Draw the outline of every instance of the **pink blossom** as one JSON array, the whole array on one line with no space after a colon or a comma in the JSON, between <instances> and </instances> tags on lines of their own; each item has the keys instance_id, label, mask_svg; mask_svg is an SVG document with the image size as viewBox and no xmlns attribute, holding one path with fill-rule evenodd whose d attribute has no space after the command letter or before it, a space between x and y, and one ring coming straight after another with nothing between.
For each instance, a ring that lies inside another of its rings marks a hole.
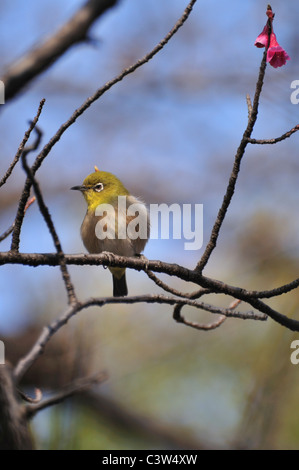
<instances>
[{"instance_id":1,"label":"pink blossom","mask_svg":"<svg viewBox=\"0 0 299 470\"><path fill-rule=\"evenodd\" d=\"M267 47L268 43L268 39L269 29L268 24L266 24L262 32L257 38L254 45L259 48L266 47Z\"/></svg>"},{"instance_id":2,"label":"pink blossom","mask_svg":"<svg viewBox=\"0 0 299 470\"><path fill-rule=\"evenodd\" d=\"M280 67L286 64L286 61L291 59L290 58L289 56L286 52L278 43L276 37L276 36L273 31L270 36L270 43L269 47L267 51L267 60L270 64L272 66L275 68Z\"/></svg>"},{"instance_id":3,"label":"pink blossom","mask_svg":"<svg viewBox=\"0 0 299 470\"><path fill-rule=\"evenodd\" d=\"M287 60L291 60L289 56L286 52L279 44L274 33L273 28L273 21L275 14L273 13L270 5L269 4L266 13L268 20L261 34L257 38L255 42L255 46L259 48L265 47L267 51L267 61L275 68L285 65ZM270 42L269 39L269 32L270 34Z\"/></svg>"}]
</instances>

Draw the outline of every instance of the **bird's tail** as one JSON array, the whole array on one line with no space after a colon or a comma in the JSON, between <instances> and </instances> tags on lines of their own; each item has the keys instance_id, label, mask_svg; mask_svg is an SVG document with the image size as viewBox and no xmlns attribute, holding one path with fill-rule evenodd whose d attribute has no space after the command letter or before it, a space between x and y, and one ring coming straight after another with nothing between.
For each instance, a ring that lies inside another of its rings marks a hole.
<instances>
[{"instance_id":1,"label":"bird's tail","mask_svg":"<svg viewBox=\"0 0 299 470\"><path fill-rule=\"evenodd\" d=\"M126 273L125 269L121 268L111 268L110 271L112 272L113 280L113 295L114 297L118 297L127 296L128 292L126 280Z\"/></svg>"}]
</instances>

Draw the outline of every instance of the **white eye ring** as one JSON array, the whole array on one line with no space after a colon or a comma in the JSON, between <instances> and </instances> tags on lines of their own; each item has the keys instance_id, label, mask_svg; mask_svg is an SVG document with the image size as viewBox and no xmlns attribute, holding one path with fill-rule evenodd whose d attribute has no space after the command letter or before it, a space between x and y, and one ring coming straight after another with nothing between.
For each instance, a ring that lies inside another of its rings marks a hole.
<instances>
[{"instance_id":1,"label":"white eye ring","mask_svg":"<svg viewBox=\"0 0 299 470\"><path fill-rule=\"evenodd\" d=\"M95 190L93 191L99 192L103 190L104 189L104 185L101 183L96 184L93 188Z\"/></svg>"}]
</instances>

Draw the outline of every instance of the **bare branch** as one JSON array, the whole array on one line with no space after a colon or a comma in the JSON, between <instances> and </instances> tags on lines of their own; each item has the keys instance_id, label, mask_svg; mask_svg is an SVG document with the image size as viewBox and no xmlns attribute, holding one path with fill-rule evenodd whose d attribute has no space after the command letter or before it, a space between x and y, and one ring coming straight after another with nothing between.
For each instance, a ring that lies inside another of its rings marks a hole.
<instances>
[{"instance_id":1,"label":"bare branch","mask_svg":"<svg viewBox=\"0 0 299 470\"><path fill-rule=\"evenodd\" d=\"M197 302L196 300L186 299L181 299L159 295L149 294L151 295L144 295L119 298L112 297L100 298L93 298L85 301L77 307L77 311L93 306L102 306L110 304L118 304L153 303L173 305L178 304L183 305L188 305L211 313L224 315L227 317L231 317L243 319L266 320L268 316L257 314L251 311L247 312L242 312L236 311L230 308L221 308L202 302Z\"/></svg>"},{"instance_id":2,"label":"bare branch","mask_svg":"<svg viewBox=\"0 0 299 470\"><path fill-rule=\"evenodd\" d=\"M299 130L299 124L293 128L279 137L271 139L264 139L256 140L258 139L247 138L248 143L255 144L262 144L260 145L269 144L275 144L288 138L293 134Z\"/></svg>"},{"instance_id":3,"label":"bare branch","mask_svg":"<svg viewBox=\"0 0 299 470\"><path fill-rule=\"evenodd\" d=\"M231 309L235 309L242 301L239 299L234 299L230 304L228 308Z\"/></svg>"},{"instance_id":4,"label":"bare branch","mask_svg":"<svg viewBox=\"0 0 299 470\"><path fill-rule=\"evenodd\" d=\"M156 276L152 271L147 270L145 271L149 278L154 281L156 285L162 288L163 290L179 297L193 299L201 297L203 295L210 293L209 289L202 289L189 293L185 293L181 291L179 291L171 287Z\"/></svg>"},{"instance_id":5,"label":"bare branch","mask_svg":"<svg viewBox=\"0 0 299 470\"><path fill-rule=\"evenodd\" d=\"M180 28L181 28L188 18L191 12L193 7L197 0L191 0L185 10L181 18L176 23L169 33L148 53L142 58L138 60L132 65L124 70L115 78L108 82L85 101L79 108L75 110L71 117L63 124L61 126L56 133L44 147L38 156L32 168L33 174L38 170L42 163L53 147L59 140L64 133L86 110L106 92L112 87L128 75L134 72L139 68L151 60L158 52L164 48L164 47Z\"/></svg>"},{"instance_id":6,"label":"bare branch","mask_svg":"<svg viewBox=\"0 0 299 470\"><path fill-rule=\"evenodd\" d=\"M221 315L217 321L207 324L201 324L196 322L192 322L186 319L181 315L181 311L184 305L177 304L174 309L173 314L173 318L178 322L196 329L205 331L209 331L217 328L223 324L227 317L227 315ZM234 311L241 302L239 299L235 300L229 304L228 310ZM261 320L265 320L268 318L265 316L258 318Z\"/></svg>"},{"instance_id":7,"label":"bare branch","mask_svg":"<svg viewBox=\"0 0 299 470\"><path fill-rule=\"evenodd\" d=\"M213 330L217 328L223 324L227 317L225 316L220 316L218 320L214 322L206 324L202 324L184 319L183 322L184 325L189 326L195 329L203 331L209 331Z\"/></svg>"},{"instance_id":8,"label":"bare branch","mask_svg":"<svg viewBox=\"0 0 299 470\"><path fill-rule=\"evenodd\" d=\"M236 154L233 167L225 194L210 236L210 239L202 256L196 267L197 272L202 272L204 268L207 264L212 253L216 246L221 227L234 194L243 156L250 137L252 133L257 117L260 96L262 89L267 64L266 59L267 55L267 51L264 52L259 72L259 76L257 81L254 99L249 121Z\"/></svg>"},{"instance_id":9,"label":"bare branch","mask_svg":"<svg viewBox=\"0 0 299 470\"><path fill-rule=\"evenodd\" d=\"M0 242L1 242L9 236L13 231L15 226L15 221L0 237ZM25 207L24 212L26 212L28 208L36 200L35 197L32 197L27 203Z\"/></svg>"},{"instance_id":10,"label":"bare branch","mask_svg":"<svg viewBox=\"0 0 299 470\"><path fill-rule=\"evenodd\" d=\"M13 231L15 226L15 223L13 223L4 233L0 235L0 242L1 242L7 238Z\"/></svg>"},{"instance_id":11,"label":"bare branch","mask_svg":"<svg viewBox=\"0 0 299 470\"><path fill-rule=\"evenodd\" d=\"M18 162L23 152L25 146L30 137L32 131L35 127L38 120L40 116L45 100L42 100L40 103L37 114L31 123L29 128L25 133L24 137L12 162L7 171L0 181L0 187L4 185L11 174L14 168Z\"/></svg>"},{"instance_id":12,"label":"bare branch","mask_svg":"<svg viewBox=\"0 0 299 470\"><path fill-rule=\"evenodd\" d=\"M168 274L179 278L186 281L193 282L212 292L225 294L244 301L256 308L262 313L269 315L272 319L294 331L299 331L299 321L291 319L275 311L258 299L260 295L260 291L251 291L230 285L217 280L206 277L195 271L190 270L185 267L160 261L146 261L136 258L128 258L115 255L109 252L109 257L105 254L93 255L88 254L80 255L65 255L65 260L67 264L78 265L110 265L114 267L126 267L138 270L146 271L148 269L157 272ZM9 252L7 253L0 253L0 265L7 264L20 264L33 266L44 265L55 266L59 265L59 260L57 254L39 254L15 253ZM298 286L299 280L295 280L294 282L280 288L286 292L293 289ZM264 297L270 297L278 295L278 287L271 296L271 291L261 291ZM120 299L121 303L126 300ZM182 302L188 302L187 299Z\"/></svg>"},{"instance_id":13,"label":"bare branch","mask_svg":"<svg viewBox=\"0 0 299 470\"><path fill-rule=\"evenodd\" d=\"M249 121L251 116L252 110L252 106L251 99L249 94L247 94L246 97L247 106L248 110L248 119Z\"/></svg>"},{"instance_id":14,"label":"bare branch","mask_svg":"<svg viewBox=\"0 0 299 470\"><path fill-rule=\"evenodd\" d=\"M5 83L5 97L7 101L13 97L18 93L34 78L48 68L73 45L88 39L88 31L97 18L103 14L108 9L116 4L118 0L88 0L75 14L71 19L58 30L55 34L30 52L15 63L11 65L1 80Z\"/></svg>"},{"instance_id":15,"label":"bare branch","mask_svg":"<svg viewBox=\"0 0 299 470\"><path fill-rule=\"evenodd\" d=\"M32 404L36 404L42 401L43 395L40 389L36 388L35 391L35 396L34 398L30 397L22 391L20 390L18 390L18 392L22 399L27 402Z\"/></svg>"},{"instance_id":16,"label":"bare branch","mask_svg":"<svg viewBox=\"0 0 299 470\"><path fill-rule=\"evenodd\" d=\"M44 201L39 185L35 179L33 174L30 168L27 163L26 157L28 152L28 148L27 151L24 151L22 157L22 164L25 171L30 182L33 187L39 207L40 211L43 216L53 240L60 262L60 267L68 298L69 304L73 304L77 302L77 298L75 292L67 267L64 256L64 253L58 236L53 222L49 211Z\"/></svg>"},{"instance_id":17,"label":"bare branch","mask_svg":"<svg viewBox=\"0 0 299 470\"><path fill-rule=\"evenodd\" d=\"M190 298L197 298L197 294L204 295L210 293L223 292L237 298L241 295L240 299L245 301L249 298L269 298L281 295L289 292L299 287L299 278L296 279L289 283L273 289L260 291L248 290L239 287L235 287L214 279L204 276L194 271L179 265L164 262L157 260L149 260L148 263L138 258L128 258L115 255L110 252L109 258L105 252L101 254L65 254L65 260L68 265L84 266L88 265L92 266L105 265L109 264L114 267L126 267L147 272L147 269L157 272L175 276L185 281L192 282L202 286L203 290L196 291L190 294ZM47 253L43 254L37 253L0 252L0 265L11 264L20 264L34 267L41 266L59 266L59 260L56 253ZM184 297L188 297L187 293Z\"/></svg>"},{"instance_id":18,"label":"bare branch","mask_svg":"<svg viewBox=\"0 0 299 470\"><path fill-rule=\"evenodd\" d=\"M147 272L148 269L155 272L162 273L177 277L185 281L194 283L202 286L204 288L190 294L190 298L197 298L197 294L204 295L210 293L226 293L231 296L246 301L251 298L270 298L287 293L299 287L299 277L291 282L271 290L255 291L229 285L220 281L202 275L194 271L179 265L163 262L159 260L149 260L146 262L142 259L133 257L131 258L123 257L110 253L109 256L105 253L100 254L64 254L67 265L86 266L110 265L113 267L126 267L140 271ZM47 253L43 254L37 253L0 252L0 265L11 264L18 264L35 267L40 266L59 266L59 260L56 253ZM184 295L188 299L188 294Z\"/></svg>"},{"instance_id":19,"label":"bare branch","mask_svg":"<svg viewBox=\"0 0 299 470\"><path fill-rule=\"evenodd\" d=\"M36 360L43 352L47 344L55 333L65 325L75 315L81 311L90 307L95 306L102 307L111 304L124 304L147 303L153 303L173 305L177 304L182 305L187 305L213 313L242 319L263 320L267 319L267 315L259 315L253 312L237 312L230 309L220 308L206 303L188 299L181 299L159 295L140 295L142 296L120 297L114 297L92 298L80 303L70 306L56 319L48 326L44 328L40 336L27 355L19 361L14 372L15 377L18 383L23 376Z\"/></svg>"},{"instance_id":20,"label":"bare branch","mask_svg":"<svg viewBox=\"0 0 299 470\"><path fill-rule=\"evenodd\" d=\"M108 379L107 378L107 374L103 372L95 376L83 379L78 380L63 390L51 397L36 404L26 405L26 416L29 420L40 411L47 408L58 404L69 398L74 395L79 393L85 391L97 383L97 385Z\"/></svg>"},{"instance_id":21,"label":"bare branch","mask_svg":"<svg viewBox=\"0 0 299 470\"><path fill-rule=\"evenodd\" d=\"M24 406L18 401L14 381L10 367L6 365L0 365L0 450L31 450L33 445L24 410Z\"/></svg>"},{"instance_id":22,"label":"bare branch","mask_svg":"<svg viewBox=\"0 0 299 470\"><path fill-rule=\"evenodd\" d=\"M26 207L30 193L31 185L30 181L27 177L24 187L19 204L14 224L11 248L12 251L19 251L20 235L21 229L25 213ZM19 157L25 152L26 156L28 153L37 149L40 143L42 132L38 129L36 132L37 137L34 143L26 150L22 146L22 151ZM45 99L42 99L39 105L38 111L30 126L31 131L36 128L37 123L45 103Z\"/></svg>"}]
</instances>

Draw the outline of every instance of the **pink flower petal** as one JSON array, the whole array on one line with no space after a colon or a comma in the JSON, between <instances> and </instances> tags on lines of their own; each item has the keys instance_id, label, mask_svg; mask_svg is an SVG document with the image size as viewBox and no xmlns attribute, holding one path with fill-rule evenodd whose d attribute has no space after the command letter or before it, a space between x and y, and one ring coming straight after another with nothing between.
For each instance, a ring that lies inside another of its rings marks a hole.
<instances>
[{"instance_id":1,"label":"pink flower petal","mask_svg":"<svg viewBox=\"0 0 299 470\"><path fill-rule=\"evenodd\" d=\"M257 38L254 45L259 48L266 47L267 47L268 43L268 26L267 23L262 32Z\"/></svg>"},{"instance_id":2,"label":"pink flower petal","mask_svg":"<svg viewBox=\"0 0 299 470\"><path fill-rule=\"evenodd\" d=\"M261 48L263 47L268 48L267 53L267 61L275 68L285 65L287 60L291 60L289 56L286 52L279 44L277 41L275 33L273 31L273 27L272 23L274 15L270 7L266 12L269 19L262 32L257 38L255 42L255 46ZM269 27L271 27L270 42L269 41ZM269 42L269 47L267 46Z\"/></svg>"},{"instance_id":3,"label":"pink flower petal","mask_svg":"<svg viewBox=\"0 0 299 470\"><path fill-rule=\"evenodd\" d=\"M276 35L272 31L270 38L270 43L269 48L267 52L267 60L270 64L272 66L275 68L285 65L287 60L290 60L290 58L286 52L278 43L276 37Z\"/></svg>"},{"instance_id":4,"label":"pink flower petal","mask_svg":"<svg viewBox=\"0 0 299 470\"><path fill-rule=\"evenodd\" d=\"M278 47L276 46L280 47L277 41L275 33L272 30L270 37L270 41L269 48L274 47Z\"/></svg>"},{"instance_id":5,"label":"pink flower petal","mask_svg":"<svg viewBox=\"0 0 299 470\"><path fill-rule=\"evenodd\" d=\"M282 47L278 45L279 46L270 47L267 52L267 60L270 64L272 66L275 68L285 65L287 60L290 60L290 58L286 52Z\"/></svg>"}]
</instances>

